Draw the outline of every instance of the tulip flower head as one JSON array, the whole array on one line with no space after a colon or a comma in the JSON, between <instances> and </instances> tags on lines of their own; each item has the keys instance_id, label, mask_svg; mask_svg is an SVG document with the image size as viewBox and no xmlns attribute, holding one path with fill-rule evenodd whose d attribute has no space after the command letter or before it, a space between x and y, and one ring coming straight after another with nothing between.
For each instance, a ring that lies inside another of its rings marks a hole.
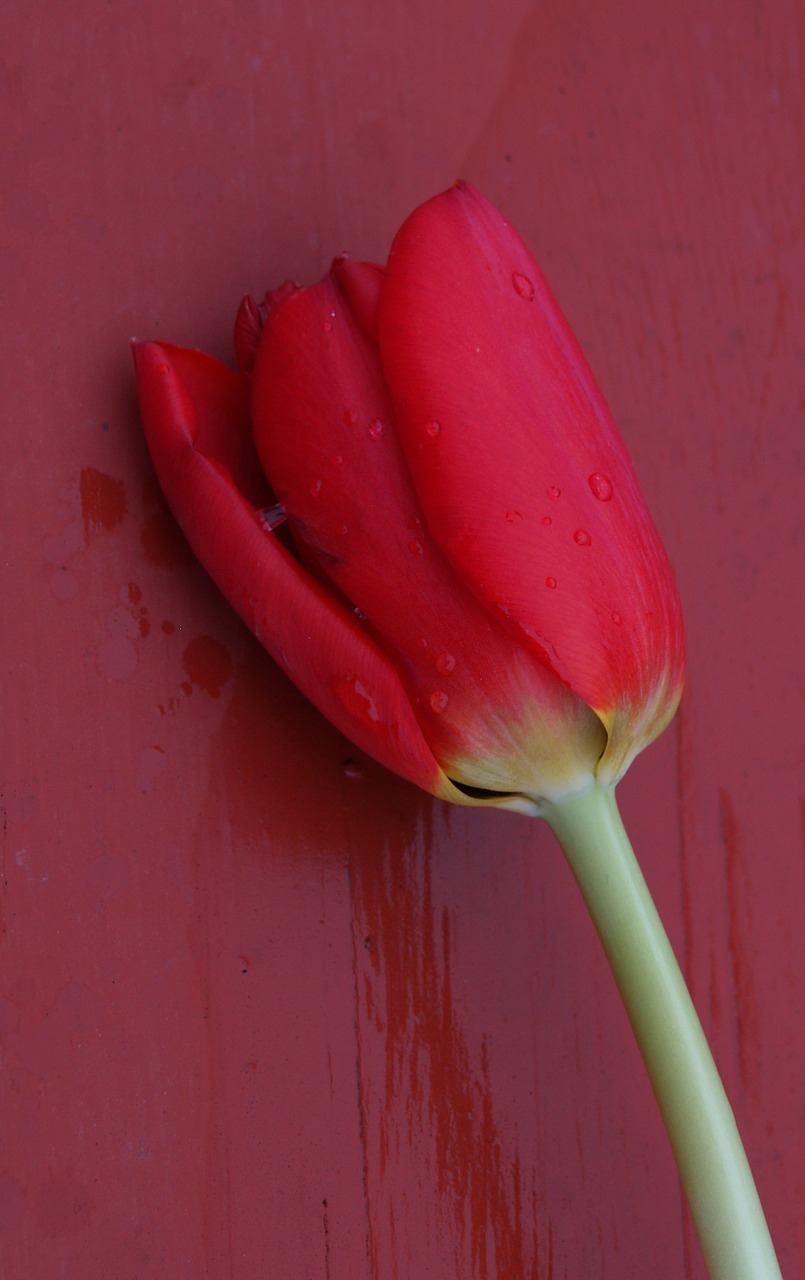
<instances>
[{"instance_id":1,"label":"tulip flower head","mask_svg":"<svg viewBox=\"0 0 805 1280\"><path fill-rule=\"evenodd\" d=\"M235 322L239 374L201 353L157 343L134 344L145 431L164 492L194 551L259 640L307 697L359 748L436 796L465 804L492 804L533 814L598 782L614 785L635 755L665 728L680 698L684 662L681 611L668 561L603 398L537 264L519 236L478 192L461 183L418 208L402 225L384 268L339 257L321 283L303 289L287 283L258 305L246 298Z\"/></svg>"}]
</instances>

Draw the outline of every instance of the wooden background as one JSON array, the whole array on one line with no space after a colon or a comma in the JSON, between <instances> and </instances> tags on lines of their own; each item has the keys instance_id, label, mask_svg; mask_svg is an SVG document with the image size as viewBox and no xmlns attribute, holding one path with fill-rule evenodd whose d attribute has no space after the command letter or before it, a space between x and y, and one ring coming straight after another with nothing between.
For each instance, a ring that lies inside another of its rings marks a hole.
<instances>
[{"instance_id":1,"label":"wooden background","mask_svg":"<svg viewBox=\"0 0 805 1280\"><path fill-rule=\"evenodd\" d=\"M200 346L228 360L236 303L288 277L316 280L338 250L381 259L407 211L461 174L495 200L534 247L611 403L677 571L689 631L690 677L680 717L619 788L627 823L690 983L740 1122L787 1280L805 1275L805 958L801 829L801 576L805 12L797 0L535 0L385 0L205 0L171 7L153 0L31 0L2 18L3 577L4 927L0 1012L3 1039L0 1255L3 1280L700 1280L703 1271L649 1089L595 938L549 831L526 818L446 809L363 760L288 686L190 559L161 501L140 432L127 345L132 334Z\"/></svg>"}]
</instances>

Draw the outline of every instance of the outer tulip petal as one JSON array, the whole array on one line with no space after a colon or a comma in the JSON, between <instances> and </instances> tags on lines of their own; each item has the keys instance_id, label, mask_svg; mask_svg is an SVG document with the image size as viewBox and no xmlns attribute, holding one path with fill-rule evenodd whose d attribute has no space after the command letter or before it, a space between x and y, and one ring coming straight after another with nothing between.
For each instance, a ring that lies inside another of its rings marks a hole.
<instances>
[{"instance_id":1,"label":"outer tulip petal","mask_svg":"<svg viewBox=\"0 0 805 1280\"><path fill-rule=\"evenodd\" d=\"M377 268L361 269L358 278L359 319L332 278L292 294L270 310L253 374L252 421L262 461L298 539L314 552L324 572L359 610L400 673L428 742L450 777L470 786L557 796L591 779L606 739L593 713L535 656L519 630L478 600L456 574L427 531L400 446L376 350L364 329L373 281L380 284Z\"/></svg>"},{"instance_id":2,"label":"outer tulip petal","mask_svg":"<svg viewBox=\"0 0 805 1280\"><path fill-rule=\"evenodd\" d=\"M304 570L259 518L261 514L235 479L241 460L250 450L247 405L242 381L222 364L200 353L153 342L134 346L144 427L162 488L194 552L237 612L298 688L348 738L382 764L435 795L462 803L470 801L450 784L425 741L401 683L391 664L347 610Z\"/></svg>"},{"instance_id":3,"label":"outer tulip petal","mask_svg":"<svg viewBox=\"0 0 805 1280\"><path fill-rule=\"evenodd\" d=\"M381 298L379 344L406 454L430 529L460 574L480 597L493 603L546 652L555 671L601 716L610 734L605 766L615 775L671 719L681 688L684 651L680 605L665 553L640 492L633 468L588 366L537 265L520 238L484 198L461 183L413 212L394 241Z\"/></svg>"}]
</instances>

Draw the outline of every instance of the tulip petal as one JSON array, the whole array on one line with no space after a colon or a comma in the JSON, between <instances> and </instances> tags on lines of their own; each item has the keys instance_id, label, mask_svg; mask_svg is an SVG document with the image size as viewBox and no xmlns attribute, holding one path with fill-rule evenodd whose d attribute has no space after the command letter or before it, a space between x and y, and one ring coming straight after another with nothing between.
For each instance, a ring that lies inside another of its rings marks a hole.
<instances>
[{"instance_id":1,"label":"tulip petal","mask_svg":"<svg viewBox=\"0 0 805 1280\"><path fill-rule=\"evenodd\" d=\"M243 476L243 457L251 454L246 397L242 380L223 365L202 353L156 343L137 343L134 350L143 419L149 445L163 491L194 552L240 616L299 689L350 740L382 764L435 795L463 803L469 802L446 778L425 741L403 687L390 663L345 607L312 578L261 521L259 511L247 494L256 488L254 477Z\"/></svg>"},{"instance_id":2,"label":"tulip petal","mask_svg":"<svg viewBox=\"0 0 805 1280\"><path fill-rule=\"evenodd\" d=\"M252 414L255 436L264 466L298 541L317 557L322 570L358 610L400 674L426 738L450 777L466 785L496 790L530 790L559 795L591 778L605 742L596 716L531 652L521 632L477 599L457 575L427 531L400 445L376 350L363 325L371 309L371 285L377 289L383 276L373 267L350 275L347 294L340 289L341 263L335 275L270 307L253 375ZM357 317L350 305L357 291L361 297Z\"/></svg>"},{"instance_id":3,"label":"tulip petal","mask_svg":"<svg viewBox=\"0 0 805 1280\"><path fill-rule=\"evenodd\" d=\"M263 325L263 317L260 308L253 298L247 295L242 300L236 316L233 337L238 369L243 376L248 377L253 369Z\"/></svg>"},{"instance_id":4,"label":"tulip petal","mask_svg":"<svg viewBox=\"0 0 805 1280\"><path fill-rule=\"evenodd\" d=\"M351 311L363 331L375 344L378 340L378 329L380 294L384 276L384 269L375 264L357 261L343 255L333 260L332 275L348 300Z\"/></svg>"},{"instance_id":5,"label":"tulip petal","mask_svg":"<svg viewBox=\"0 0 805 1280\"><path fill-rule=\"evenodd\" d=\"M666 555L640 492L634 470L584 358L531 253L498 212L478 193L461 183L417 209L400 230L391 251L380 305L380 349L405 451L428 526L454 566L479 597L494 604L546 653L556 673L600 715L609 732L609 766L622 773L625 761L660 732L673 713L681 687L684 652L680 606Z\"/></svg>"}]
</instances>

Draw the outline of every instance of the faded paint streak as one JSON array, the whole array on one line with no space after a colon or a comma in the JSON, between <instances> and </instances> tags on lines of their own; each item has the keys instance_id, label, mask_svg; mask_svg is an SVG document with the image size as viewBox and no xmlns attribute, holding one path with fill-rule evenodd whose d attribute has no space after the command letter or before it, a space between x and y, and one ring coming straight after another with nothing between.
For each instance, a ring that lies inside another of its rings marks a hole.
<instances>
[{"instance_id":1,"label":"faded paint streak","mask_svg":"<svg viewBox=\"0 0 805 1280\"><path fill-rule=\"evenodd\" d=\"M89 542L91 532L99 528L109 531L122 522L127 510L127 503L123 481L105 474L93 467L86 467L80 472L79 487L85 543Z\"/></svg>"},{"instance_id":2,"label":"faded paint streak","mask_svg":"<svg viewBox=\"0 0 805 1280\"><path fill-rule=\"evenodd\" d=\"M453 985L454 951L449 910L434 901L430 853L427 847L378 860L375 849L365 858L352 855L350 871L353 897L356 963L362 980L355 987L362 1005L358 1035L360 1070L368 1075L361 1086L370 1222L390 1238L394 1233L394 1206L402 1194L399 1183L412 1157L419 1163L419 1192L430 1181L437 1201L436 1217L452 1222L456 1266L481 1280L497 1276L532 1276L538 1273L537 1226L524 1230L522 1205L531 1203L516 1149L507 1148L496 1119L487 1039L473 1052L457 1015ZM369 1061L380 1056L369 1049L368 1037L380 1037L384 1070L377 1076ZM379 1261L372 1249L373 1269Z\"/></svg>"},{"instance_id":3,"label":"faded paint streak","mask_svg":"<svg viewBox=\"0 0 805 1280\"><path fill-rule=\"evenodd\" d=\"M758 1012L753 980L751 959L747 954L748 939L752 934L752 914L747 895L744 890L745 868L742 852L739 825L732 799L726 789L719 788L719 808L722 840L725 853L725 877L728 913L728 941L736 1008L736 1024L739 1062L742 1085L750 1096L755 1098L757 1093L756 1063L752 1048L759 1043Z\"/></svg>"}]
</instances>

